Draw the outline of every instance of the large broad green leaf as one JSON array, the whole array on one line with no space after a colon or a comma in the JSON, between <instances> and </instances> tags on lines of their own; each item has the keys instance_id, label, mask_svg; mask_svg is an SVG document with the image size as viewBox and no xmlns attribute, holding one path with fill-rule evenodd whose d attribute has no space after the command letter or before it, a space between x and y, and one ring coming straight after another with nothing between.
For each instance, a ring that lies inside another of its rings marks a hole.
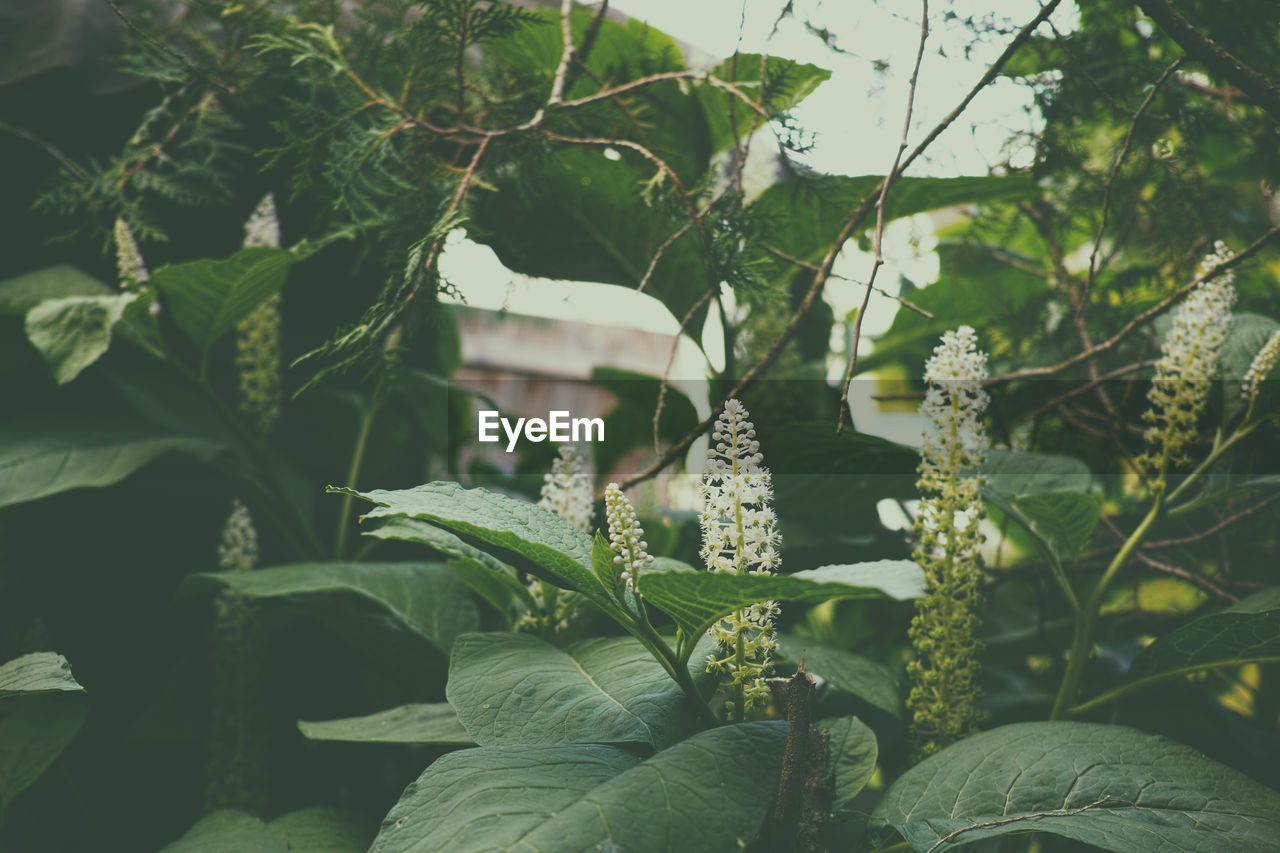
<instances>
[{"instance_id":1,"label":"large broad green leaf","mask_svg":"<svg viewBox=\"0 0 1280 853\"><path fill-rule=\"evenodd\" d=\"M220 445L204 439L167 434L148 426L103 416L87 422L66 417L32 414L13 417L0 425L0 507L33 500L75 488L108 486L123 479L158 457L171 451L181 451L207 457L220 449Z\"/></svg>"},{"instance_id":2,"label":"large broad green leaf","mask_svg":"<svg viewBox=\"0 0 1280 853\"><path fill-rule=\"evenodd\" d=\"M69 382L108 351L117 325L121 323L130 304L140 299L134 292L106 295L68 297L44 301L32 308L26 315L25 330L32 345L43 355L59 385Z\"/></svg>"},{"instance_id":3,"label":"large broad green leaf","mask_svg":"<svg viewBox=\"0 0 1280 853\"><path fill-rule=\"evenodd\" d=\"M1053 722L1014 724L972 736L923 761L900 777L887 791L875 814L903 834L916 851L942 851L991 836L1030 831L1048 832L1118 853L1146 850L1229 853L1256 853L1273 848L1280 835L1280 795L1273 791L1179 743L1124 727L1085 723Z\"/></svg>"},{"instance_id":4,"label":"large broad green leaf","mask_svg":"<svg viewBox=\"0 0 1280 853\"><path fill-rule=\"evenodd\" d=\"M203 352L282 288L291 265L300 257L289 250L255 247L240 250L225 260L205 259L164 267L153 273L152 282L164 297L164 303L176 323Z\"/></svg>"},{"instance_id":5,"label":"large broad green leaf","mask_svg":"<svg viewBox=\"0 0 1280 853\"><path fill-rule=\"evenodd\" d=\"M447 689L448 698L470 735L482 746L561 743L643 743L661 749L682 733L692 713L679 686L639 642L629 637L597 638L578 642L562 649L529 634L478 633L461 636L454 646ZM695 678L705 678L701 659L690 670Z\"/></svg>"},{"instance_id":6,"label":"large broad green leaf","mask_svg":"<svg viewBox=\"0 0 1280 853\"><path fill-rule=\"evenodd\" d=\"M83 688L73 677L68 661L61 655L50 652L37 652L14 659L0 666L0 699L12 696L54 692L83 692Z\"/></svg>"},{"instance_id":7,"label":"large broad green leaf","mask_svg":"<svg viewBox=\"0 0 1280 853\"><path fill-rule=\"evenodd\" d=\"M465 587L449 567L439 563L351 563L335 562L298 564L252 571L192 574L184 579L179 590L182 595L222 587L249 598L271 598L290 595L347 593L360 596L387 610L408 628L447 654L456 636L479 627L477 610Z\"/></svg>"},{"instance_id":8,"label":"large broad green leaf","mask_svg":"<svg viewBox=\"0 0 1280 853\"><path fill-rule=\"evenodd\" d=\"M115 292L105 284L69 265L57 265L0 281L0 315L23 314L43 301L70 297L111 295Z\"/></svg>"},{"instance_id":9,"label":"large broad green leaf","mask_svg":"<svg viewBox=\"0 0 1280 853\"><path fill-rule=\"evenodd\" d=\"M288 853L292 851L311 853L357 853L366 849L368 840L355 821L331 809L309 808L286 814L269 823L246 813L234 810L219 810L209 813L194 825L179 839L162 848L161 853Z\"/></svg>"},{"instance_id":10,"label":"large broad green leaf","mask_svg":"<svg viewBox=\"0 0 1280 853\"><path fill-rule=\"evenodd\" d=\"M638 586L646 601L666 612L689 637L696 637L708 630L715 620L737 609L759 601L778 600L818 603L836 599L890 598L904 600L918 597L924 591L924 574L914 562L900 560L885 560L851 565L828 566L787 575L742 575L696 571L641 572Z\"/></svg>"},{"instance_id":11,"label":"large broad green leaf","mask_svg":"<svg viewBox=\"0 0 1280 853\"><path fill-rule=\"evenodd\" d=\"M798 664L803 655L806 671L822 679L831 688L853 696L895 717L902 717L902 703L898 681L891 668L853 653L823 645L790 635L782 635L777 638L778 649L788 660Z\"/></svg>"},{"instance_id":12,"label":"large broad green leaf","mask_svg":"<svg viewBox=\"0 0 1280 853\"><path fill-rule=\"evenodd\" d=\"M711 70L710 74L721 80L732 83L753 102L760 103L769 116L778 116L797 105L830 76L830 72L813 65L761 54L739 53L735 59L727 59ZM697 93L705 111L713 152L723 151L735 145L735 127L738 138L744 141L766 121L756 110L722 88L709 84L698 85Z\"/></svg>"},{"instance_id":13,"label":"large broad green leaf","mask_svg":"<svg viewBox=\"0 0 1280 853\"><path fill-rule=\"evenodd\" d=\"M660 851L738 851L755 837L771 805L771 794L776 788L786 736L784 723L746 723L704 731L638 764L634 754L615 747L587 745L489 747L452 753L437 760L406 792L384 821L371 853L409 853L487 851L617 850Z\"/></svg>"},{"instance_id":14,"label":"large broad green leaf","mask_svg":"<svg viewBox=\"0 0 1280 853\"><path fill-rule=\"evenodd\" d=\"M878 745L874 732L856 717L848 716L820 721L814 727L829 732L829 768L833 778L833 794L832 811L842 811L863 790L873 774L878 760Z\"/></svg>"},{"instance_id":15,"label":"large broad green leaf","mask_svg":"<svg viewBox=\"0 0 1280 853\"><path fill-rule=\"evenodd\" d=\"M459 534L514 553L531 562L530 571L558 585L578 590L605 609L614 609L611 599L591 570L591 537L543 507L479 488L467 489L453 482L434 482L410 489L394 491L376 490L365 493L334 487L328 491L352 495L377 504L364 518L390 518L404 516L432 522Z\"/></svg>"},{"instance_id":16,"label":"large broad green leaf","mask_svg":"<svg viewBox=\"0 0 1280 853\"><path fill-rule=\"evenodd\" d=\"M510 609L513 599L518 599L530 610L536 609L537 605L529 590L515 575L511 568L491 555L465 542L449 531L418 519L400 516L390 518L380 527L364 532L370 537L418 542L453 558L448 562L466 584L505 614Z\"/></svg>"},{"instance_id":17,"label":"large broad green leaf","mask_svg":"<svg viewBox=\"0 0 1280 853\"><path fill-rule=\"evenodd\" d=\"M882 176L860 176L800 175L770 186L751 206L750 211L770 224L764 245L805 261L817 263L836 239L850 213L864 197L878 192ZM1022 198L1037 193L1034 183L1026 176L1013 175L998 177L915 178L903 177L895 181L888 197L886 215L890 219L961 204ZM760 272L770 280L787 280L795 273L796 266L767 253L760 261ZM868 228L875 223L872 215L866 222Z\"/></svg>"},{"instance_id":18,"label":"large broad green leaf","mask_svg":"<svg viewBox=\"0 0 1280 853\"><path fill-rule=\"evenodd\" d=\"M303 736L313 740L375 743L471 745L475 742L460 722L452 706L447 703L405 705L364 716L321 721L298 721L298 727Z\"/></svg>"},{"instance_id":19,"label":"large broad green leaf","mask_svg":"<svg viewBox=\"0 0 1280 853\"><path fill-rule=\"evenodd\" d=\"M1082 705L1081 709L1104 703L1130 691L1173 677L1214 668L1280 661L1280 587L1273 587L1255 594L1224 610L1197 618L1161 637L1138 654L1130 668L1126 683Z\"/></svg>"}]
</instances>

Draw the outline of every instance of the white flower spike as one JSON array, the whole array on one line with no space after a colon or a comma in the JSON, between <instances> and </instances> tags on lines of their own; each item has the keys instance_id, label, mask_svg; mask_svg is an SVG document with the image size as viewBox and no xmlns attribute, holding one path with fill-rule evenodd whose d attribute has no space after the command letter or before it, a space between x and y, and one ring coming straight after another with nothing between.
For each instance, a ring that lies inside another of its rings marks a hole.
<instances>
[{"instance_id":1,"label":"white flower spike","mask_svg":"<svg viewBox=\"0 0 1280 853\"><path fill-rule=\"evenodd\" d=\"M643 540L644 531L638 522L636 511L616 483L610 483L606 488L604 498L610 547L615 555L613 559L620 580L630 589L635 590L635 583L641 570L650 567L654 558L647 553L648 543Z\"/></svg>"}]
</instances>

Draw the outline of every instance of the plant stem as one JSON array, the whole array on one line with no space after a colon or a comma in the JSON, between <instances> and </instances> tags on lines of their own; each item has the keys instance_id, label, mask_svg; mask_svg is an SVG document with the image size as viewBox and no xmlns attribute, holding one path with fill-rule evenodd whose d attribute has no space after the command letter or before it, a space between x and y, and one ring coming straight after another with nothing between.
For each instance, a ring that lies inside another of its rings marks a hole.
<instances>
[{"instance_id":1,"label":"plant stem","mask_svg":"<svg viewBox=\"0 0 1280 853\"><path fill-rule=\"evenodd\" d=\"M740 679L735 683L734 692L734 717L736 722L745 722L745 686ZM737 638L735 660L735 675L741 673L746 662L745 643L745 636L740 632ZM742 611L738 611L737 616L740 623L743 619Z\"/></svg>"},{"instance_id":2,"label":"plant stem","mask_svg":"<svg viewBox=\"0 0 1280 853\"><path fill-rule=\"evenodd\" d=\"M1124 543L1109 565L1088 599L1083 609L1077 612L1072 646L1067 667L1050 716L1050 720L1060 719L1074 699L1093 644L1093 635L1102 602L1109 585L1145 537L1163 509L1164 503L1164 492L1157 492L1150 508L1140 524Z\"/></svg>"},{"instance_id":3,"label":"plant stem","mask_svg":"<svg viewBox=\"0 0 1280 853\"><path fill-rule=\"evenodd\" d=\"M633 622L627 626L632 634L643 644L677 683L689 699L700 719L707 725L712 727L717 726L719 722L694 683L685 662L680 660L647 620L643 622Z\"/></svg>"},{"instance_id":4,"label":"plant stem","mask_svg":"<svg viewBox=\"0 0 1280 853\"><path fill-rule=\"evenodd\" d=\"M364 453L372 425L380 408L380 402L375 399L361 417L354 445L346 480L346 485L350 488L355 488L362 465ZM353 498L351 494L344 494L338 518L334 555L335 560L342 560L345 550Z\"/></svg>"}]
</instances>

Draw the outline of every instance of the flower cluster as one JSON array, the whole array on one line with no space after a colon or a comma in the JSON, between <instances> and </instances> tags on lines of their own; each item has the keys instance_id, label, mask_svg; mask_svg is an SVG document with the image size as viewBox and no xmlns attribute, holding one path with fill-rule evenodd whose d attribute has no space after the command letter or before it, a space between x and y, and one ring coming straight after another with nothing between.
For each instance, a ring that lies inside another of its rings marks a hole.
<instances>
[{"instance_id":1,"label":"flower cluster","mask_svg":"<svg viewBox=\"0 0 1280 853\"><path fill-rule=\"evenodd\" d=\"M926 573L926 594L918 600L909 632L916 656L907 667L913 685L907 704L912 713L911 738L916 757L924 758L970 733L976 724L978 627L982 572L979 551L983 539L978 526L984 512L975 470L982 464L988 444L981 417L990 401L981 383L987 378L986 355L977 348L976 332L969 326L946 332L924 369L929 388L920 412L929 420L920 458L918 487L922 494L914 526L919 546L913 556Z\"/></svg>"},{"instance_id":2,"label":"flower cluster","mask_svg":"<svg viewBox=\"0 0 1280 853\"><path fill-rule=\"evenodd\" d=\"M1152 448L1138 460L1159 485L1168 467L1184 460L1183 448L1194 438L1196 422L1206 404L1212 380L1216 375L1236 296L1232 273L1228 271L1192 290L1177 311L1162 343L1162 355L1157 364L1148 397L1151 407L1142 417L1149 426L1143 435ZM1200 266L1201 276L1232 255L1220 240L1215 246L1215 252L1205 257Z\"/></svg>"},{"instance_id":3,"label":"flower cluster","mask_svg":"<svg viewBox=\"0 0 1280 853\"><path fill-rule=\"evenodd\" d=\"M1255 356L1242 380L1242 397L1251 405L1256 402L1259 393L1261 389L1261 382L1267 378L1280 356L1280 331L1275 331Z\"/></svg>"},{"instance_id":4,"label":"flower cluster","mask_svg":"<svg viewBox=\"0 0 1280 853\"><path fill-rule=\"evenodd\" d=\"M219 568L225 571L248 571L256 567L258 559L258 543L257 534L249 510L239 499L234 499L232 509L223 527L222 536L217 552Z\"/></svg>"},{"instance_id":5,"label":"flower cluster","mask_svg":"<svg viewBox=\"0 0 1280 853\"><path fill-rule=\"evenodd\" d=\"M616 483L610 483L606 488L604 498L610 547L614 554L613 562L618 573L618 580L629 589L634 590L636 580L641 570L652 564L653 559L647 552L648 543L643 540L644 530L639 524L635 510Z\"/></svg>"},{"instance_id":6,"label":"flower cluster","mask_svg":"<svg viewBox=\"0 0 1280 853\"><path fill-rule=\"evenodd\" d=\"M761 466L763 459L748 412L737 399L729 399L713 430L710 449L699 490L704 508L700 515L702 534L701 556L710 571L740 574L768 574L779 565L778 547L780 540L772 507L772 486L769 470ZM738 610L717 621L710 630L719 650L708 658L708 671L726 674L734 691L741 695L742 713L769 698L770 692L765 679L772 669L771 654L775 644L773 624L779 609L776 602L761 602Z\"/></svg>"},{"instance_id":7,"label":"flower cluster","mask_svg":"<svg viewBox=\"0 0 1280 853\"><path fill-rule=\"evenodd\" d=\"M237 325L235 342L236 348L235 362L238 373L240 397L239 410L252 420L263 434L269 432L280 413L281 356L280 351L280 334L281 318L279 294L275 294ZM273 196L267 194L246 223L244 246L279 248L279 229Z\"/></svg>"},{"instance_id":8,"label":"flower cluster","mask_svg":"<svg viewBox=\"0 0 1280 853\"><path fill-rule=\"evenodd\" d=\"M117 218L114 228L114 238L117 256L117 264L121 287L125 290L137 290L148 281L150 277L133 234L124 220Z\"/></svg>"},{"instance_id":9,"label":"flower cluster","mask_svg":"<svg viewBox=\"0 0 1280 853\"><path fill-rule=\"evenodd\" d=\"M590 531L593 518L592 480L580 451L570 444L563 444L559 446L558 458L553 461L551 471L545 474L539 505L551 511L581 530Z\"/></svg>"}]
</instances>

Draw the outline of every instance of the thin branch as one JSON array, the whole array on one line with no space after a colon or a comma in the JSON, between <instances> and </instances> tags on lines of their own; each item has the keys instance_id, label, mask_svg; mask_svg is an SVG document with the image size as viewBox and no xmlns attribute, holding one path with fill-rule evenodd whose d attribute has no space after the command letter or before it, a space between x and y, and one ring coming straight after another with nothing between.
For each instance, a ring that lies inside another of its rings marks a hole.
<instances>
[{"instance_id":1,"label":"thin branch","mask_svg":"<svg viewBox=\"0 0 1280 853\"><path fill-rule=\"evenodd\" d=\"M906 150L917 89L919 71L929 34L928 0L922 0L921 29L917 52L909 82L907 101L901 137L891 167L881 184L880 193L876 203L876 224L874 236L874 259L860 307L856 314L848 364L842 382L837 421L837 434L842 433L848 408L848 393L855 369L862 325L878 271L884 263L882 244L885 225L885 210L887 195L899 170L903 154Z\"/></svg>"},{"instance_id":2,"label":"thin branch","mask_svg":"<svg viewBox=\"0 0 1280 853\"><path fill-rule=\"evenodd\" d=\"M601 0L589 24L584 33L581 46L574 51L571 66L566 75L564 86L565 91L571 88L580 72L588 70L587 61L594 46L609 7L609 0Z\"/></svg>"},{"instance_id":3,"label":"thin branch","mask_svg":"<svg viewBox=\"0 0 1280 853\"><path fill-rule=\"evenodd\" d=\"M1206 577L1182 568L1156 560L1139 550L1135 555L1138 560L1148 567L1161 573L1171 575L1194 585L1216 596L1234 604L1239 602L1239 597L1228 592L1219 587Z\"/></svg>"},{"instance_id":4,"label":"thin branch","mask_svg":"<svg viewBox=\"0 0 1280 853\"><path fill-rule=\"evenodd\" d=\"M1247 65L1199 31L1181 15L1169 0L1137 0L1137 5L1151 18L1190 56L1246 94L1276 122L1280 124L1280 89L1261 74Z\"/></svg>"},{"instance_id":5,"label":"thin branch","mask_svg":"<svg viewBox=\"0 0 1280 853\"><path fill-rule=\"evenodd\" d=\"M572 0L562 0L560 13L563 44L563 50L561 58L554 74L552 89L546 106L562 103L568 71L574 52L571 28L571 15L573 4Z\"/></svg>"},{"instance_id":6,"label":"thin branch","mask_svg":"<svg viewBox=\"0 0 1280 853\"><path fill-rule=\"evenodd\" d=\"M872 289L880 295L895 301L904 307L929 319L935 319L935 315L899 295L892 294L871 284ZM766 252L802 268L815 272L819 269L818 265L793 256L771 246L762 246ZM868 283L832 273L828 279L847 281L860 286L868 286Z\"/></svg>"},{"instance_id":7,"label":"thin branch","mask_svg":"<svg viewBox=\"0 0 1280 853\"><path fill-rule=\"evenodd\" d=\"M667 363L662 376L654 414L652 422L655 453L661 453L659 430L660 419L665 405L665 399L670 381L670 375L678 350L679 343L686 327L693 317L707 302L714 291L708 289L686 313L680 322L679 327L673 339Z\"/></svg>"},{"instance_id":8,"label":"thin branch","mask_svg":"<svg viewBox=\"0 0 1280 853\"><path fill-rule=\"evenodd\" d=\"M1189 536L1146 543L1145 548L1164 548L1181 546L1191 544L1209 537L1257 512L1266 506L1280 499L1280 490L1251 507L1227 518L1202 532Z\"/></svg>"},{"instance_id":9,"label":"thin branch","mask_svg":"<svg viewBox=\"0 0 1280 853\"><path fill-rule=\"evenodd\" d=\"M1130 149L1139 121L1152 102L1157 92L1182 63L1183 57L1178 57L1166 68L1155 82L1132 117L1121 147L1116 156L1105 185L1099 224L1094 239L1086 278L1076 308L1077 316L1083 313L1098 273L1098 258L1103 237L1108 221L1112 191L1123 162Z\"/></svg>"},{"instance_id":10,"label":"thin branch","mask_svg":"<svg viewBox=\"0 0 1280 853\"><path fill-rule=\"evenodd\" d=\"M627 139L612 139L600 137L568 137L547 131L543 131L547 138L553 141L572 144L625 148L635 151L655 166L670 180L677 191L685 208L692 220L701 221L703 214L698 211L682 181L669 165L645 146Z\"/></svg>"},{"instance_id":11,"label":"thin branch","mask_svg":"<svg viewBox=\"0 0 1280 853\"><path fill-rule=\"evenodd\" d=\"M42 149L78 180L83 181L88 178L87 173L58 148L23 128L0 121L0 131L4 131L23 139Z\"/></svg>"},{"instance_id":12,"label":"thin branch","mask_svg":"<svg viewBox=\"0 0 1280 853\"><path fill-rule=\"evenodd\" d=\"M804 318L816 303L831 273L835 260L845 243L870 211L878 194L873 192L867 196L853 209L814 275L814 279L788 323L763 356L740 380L709 416L647 468L619 484L625 489L652 478L687 451L694 441L715 422L728 399L735 397L756 380L775 360L799 328ZM902 163L897 172L903 172L963 111L979 92L993 81L1008 60L1060 4L1062 0L1051 0L1014 38L955 109L942 119Z\"/></svg>"},{"instance_id":13,"label":"thin branch","mask_svg":"<svg viewBox=\"0 0 1280 853\"><path fill-rule=\"evenodd\" d=\"M1031 413L1030 418L1034 420L1046 412L1060 405L1065 401L1099 386L1104 382L1134 371L1154 366L1156 362L1152 360L1144 360L1117 368L1105 374L1095 377L1046 403Z\"/></svg>"},{"instance_id":14,"label":"thin branch","mask_svg":"<svg viewBox=\"0 0 1280 853\"><path fill-rule=\"evenodd\" d=\"M684 222L681 227L663 242L655 251L645 272L636 288L636 292L642 292L650 279L656 267L666 250L677 240L686 233L696 220L690 219Z\"/></svg>"},{"instance_id":15,"label":"thin branch","mask_svg":"<svg viewBox=\"0 0 1280 853\"><path fill-rule=\"evenodd\" d=\"M987 381L987 386L1007 383L1013 381L1054 375L1097 355L1115 348L1137 329L1167 310L1197 286L1234 267L1257 252L1280 232L1280 225L1275 225L1246 248L1231 258L1216 265L1187 284L1174 290L1158 303L1134 317L1109 339L1086 349L1054 365L1026 369L1005 374Z\"/></svg>"}]
</instances>

